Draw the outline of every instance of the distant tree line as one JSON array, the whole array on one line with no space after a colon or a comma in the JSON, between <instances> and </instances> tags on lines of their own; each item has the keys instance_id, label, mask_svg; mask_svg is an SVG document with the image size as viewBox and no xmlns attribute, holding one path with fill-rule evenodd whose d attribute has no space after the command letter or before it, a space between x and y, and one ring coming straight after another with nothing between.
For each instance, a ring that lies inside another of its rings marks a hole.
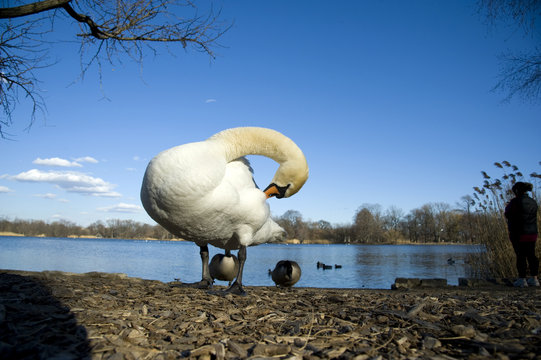
<instances>
[{"instance_id":1,"label":"distant tree line","mask_svg":"<svg viewBox=\"0 0 541 360\"><path fill-rule=\"evenodd\" d=\"M445 242L462 243L476 243L478 236L474 224L478 221L479 213L474 211L468 206L470 199L466 198L461 208L454 208L444 203L427 204L406 214L395 206L385 210L378 204L363 204L357 209L352 223L336 225L324 220L315 221L305 220L299 211L289 210L274 220L285 229L289 239L298 239L301 243L313 240L324 240L334 243L381 244L391 244L407 242L420 243L441 243ZM10 232L33 236L63 237L74 236L93 236L105 238L143 239L147 238L162 239L171 239L172 235L159 225L152 225L131 220L114 219L94 222L86 227L64 220L49 222L38 220L24 220L18 219L10 220L5 218L0 220L0 232Z\"/></svg>"},{"instance_id":2,"label":"distant tree line","mask_svg":"<svg viewBox=\"0 0 541 360\"><path fill-rule=\"evenodd\" d=\"M98 221L93 223L86 227L79 226L75 223L65 220L55 221L51 223L39 220L23 220L19 219L11 220L4 218L0 220L0 232L9 232L31 236L63 237L74 236L93 236L103 238L144 239L150 238L157 239L172 239L172 235L159 225L151 225L131 220L125 220L113 219L105 221Z\"/></svg>"},{"instance_id":3,"label":"distant tree line","mask_svg":"<svg viewBox=\"0 0 541 360\"><path fill-rule=\"evenodd\" d=\"M474 188L473 196L465 196L453 207L445 203L428 203L405 214L400 208L392 207L384 210L379 204L363 204L356 211L351 224L332 224L324 220L315 221L305 220L298 210L289 210L274 220L287 231L288 239L298 239L301 243L317 240L323 240L332 243L373 244L392 244L408 242L421 244L428 243L447 243L484 244L488 247L494 246L498 238L502 248L495 251L512 254L512 250L507 249L507 233L503 212L505 205L513 196L511 186L517 181L530 181L534 183L534 197L540 205L539 179L541 175L533 173L527 178L513 165L505 161L494 165L504 172L501 178L494 179L482 170L483 185ZM33 236L66 237L72 235L111 238L143 239L147 238L162 239L171 239L172 235L159 225L151 225L130 220L115 219L95 222L86 227L64 220L50 223L38 220L0 219L0 232L10 232Z\"/></svg>"},{"instance_id":4,"label":"distant tree line","mask_svg":"<svg viewBox=\"0 0 541 360\"><path fill-rule=\"evenodd\" d=\"M325 220L313 221L304 220L302 214L295 210L289 210L275 219L287 232L289 239L298 239L301 243L313 240L325 240L332 243L358 243L362 244L379 243L398 243L408 241L419 243L449 242L470 243L476 241L468 224L474 221L470 218L476 215L461 210L453 209L445 203L426 204L404 216L403 210L393 207L383 211L380 205L364 204L357 211L351 224L334 225ZM97 221L85 227L69 221L63 220L51 222L2 218L0 222L0 232L10 232L32 236L64 237L73 236L94 236L104 238L149 239L171 239L172 235L159 225L152 225L131 220L112 219L105 221Z\"/></svg>"},{"instance_id":5,"label":"distant tree line","mask_svg":"<svg viewBox=\"0 0 541 360\"><path fill-rule=\"evenodd\" d=\"M457 208L453 208L449 205L444 203L431 203L412 210L407 214L397 207L391 207L385 210L378 204L363 204L358 208L351 224L333 225L324 220L316 221L304 221L299 211L289 210L276 220L288 233L288 237L298 239L302 242L312 240L326 239L333 243L372 244L423 243L475 243L477 238L474 227L472 225L477 214L468 210L467 202Z\"/></svg>"},{"instance_id":6,"label":"distant tree line","mask_svg":"<svg viewBox=\"0 0 541 360\"><path fill-rule=\"evenodd\" d=\"M425 205L405 215L402 210L394 207L383 211L380 205L364 204L357 211L351 224L334 225L325 220L313 221L304 220L302 214L295 210L289 210L275 219L286 231L289 239L298 239L301 243L313 240L323 240L333 243L354 243L367 244L398 243L408 241L419 243L449 242L470 243L476 241L468 224L474 221L470 218L476 215L460 210L453 210L448 204L438 203ZM131 220L112 219L105 221L97 221L85 227L69 221L63 220L51 222L2 218L0 222L0 232L9 232L33 236L63 237L74 236L93 236L103 238L152 239L172 239L172 235L159 225L152 225Z\"/></svg>"},{"instance_id":7,"label":"distant tree line","mask_svg":"<svg viewBox=\"0 0 541 360\"><path fill-rule=\"evenodd\" d=\"M298 210L289 210L275 220L287 231L288 239L298 239L301 243L313 240L324 240L334 243L381 244L393 244L406 242L419 243L478 243L480 235L477 225L481 218L485 219L485 214L473 210L472 198L466 196L461 207L452 209L450 205L443 203L426 204L405 214L402 210L395 207L384 210L378 204L363 204L356 212L351 224L334 225L325 220L313 221L306 221ZM94 222L86 227L64 220L49 222L38 220L5 219L0 219L0 232L10 232L33 236L63 237L74 236L94 236L102 238L152 239L173 239L172 235L159 225L152 225L131 220L114 219Z\"/></svg>"}]
</instances>

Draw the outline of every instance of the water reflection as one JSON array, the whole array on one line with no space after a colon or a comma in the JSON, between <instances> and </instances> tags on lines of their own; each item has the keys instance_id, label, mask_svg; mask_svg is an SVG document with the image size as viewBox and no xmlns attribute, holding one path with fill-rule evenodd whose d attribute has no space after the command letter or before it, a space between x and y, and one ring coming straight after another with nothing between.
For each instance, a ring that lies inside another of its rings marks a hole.
<instances>
[{"instance_id":1,"label":"water reflection","mask_svg":"<svg viewBox=\"0 0 541 360\"><path fill-rule=\"evenodd\" d=\"M446 278L451 285L458 285L458 277L464 277L467 271L465 258L478 247L465 245L368 245L357 247L357 262L358 266L357 273L360 279L370 279L369 287L385 288L398 277L415 278ZM449 259L453 259L454 263L450 264Z\"/></svg>"}]
</instances>

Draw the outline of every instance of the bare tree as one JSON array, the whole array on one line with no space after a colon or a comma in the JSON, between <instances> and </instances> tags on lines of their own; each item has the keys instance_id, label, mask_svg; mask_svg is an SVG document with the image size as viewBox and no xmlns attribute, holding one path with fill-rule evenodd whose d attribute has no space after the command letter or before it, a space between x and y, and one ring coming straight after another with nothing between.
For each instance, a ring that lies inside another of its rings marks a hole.
<instances>
[{"instance_id":1,"label":"bare tree","mask_svg":"<svg viewBox=\"0 0 541 360\"><path fill-rule=\"evenodd\" d=\"M385 229L388 230L398 230L399 228L400 223L402 220L404 216L404 214L403 210L395 206L392 206L386 210L384 215L383 217L383 221L385 225Z\"/></svg>"},{"instance_id":2,"label":"bare tree","mask_svg":"<svg viewBox=\"0 0 541 360\"><path fill-rule=\"evenodd\" d=\"M40 68L52 65L47 59L49 50L52 45L49 35L54 31L55 21L71 21L79 24L78 40L80 44L81 78L93 65L97 65L101 82L101 69L104 62L112 64L119 62L126 56L132 60L141 63L146 50L155 54L157 45L164 46L171 45L186 49L191 48L204 53L214 59L218 39L230 26L218 21L219 13L210 8L201 15L193 2L188 0L43 0L16 7L0 7L0 19L4 19L0 25L0 99L3 115L0 119L0 136L5 137L5 127L12 125L12 119L16 106L23 99L27 99L32 106L29 127L38 115L43 114L45 105L40 93L35 71Z\"/></svg>"},{"instance_id":3,"label":"bare tree","mask_svg":"<svg viewBox=\"0 0 541 360\"><path fill-rule=\"evenodd\" d=\"M352 227L352 231L355 242L366 243L380 243L386 241L384 236L385 232L381 206L378 204L363 204L357 211L354 217L354 223Z\"/></svg>"},{"instance_id":4,"label":"bare tree","mask_svg":"<svg viewBox=\"0 0 541 360\"><path fill-rule=\"evenodd\" d=\"M308 226L303 220L302 214L296 210L288 210L279 218L275 219L278 224L283 227L286 232L289 239L298 239L302 241L305 240L308 234Z\"/></svg>"},{"instance_id":5,"label":"bare tree","mask_svg":"<svg viewBox=\"0 0 541 360\"><path fill-rule=\"evenodd\" d=\"M521 53L517 54L509 53L501 55L502 67L499 82L495 85L494 90L501 90L508 93L504 100L509 100L515 96L520 96L524 99L536 102L541 100L541 43L540 45L530 49L526 49ZM478 3L480 12L487 21L489 25L494 26L498 23L504 23L511 26L514 31L523 32L524 35L539 39L541 35L541 30L538 22L541 17L541 0L523 0L519 1L499 0L479 0Z\"/></svg>"}]
</instances>

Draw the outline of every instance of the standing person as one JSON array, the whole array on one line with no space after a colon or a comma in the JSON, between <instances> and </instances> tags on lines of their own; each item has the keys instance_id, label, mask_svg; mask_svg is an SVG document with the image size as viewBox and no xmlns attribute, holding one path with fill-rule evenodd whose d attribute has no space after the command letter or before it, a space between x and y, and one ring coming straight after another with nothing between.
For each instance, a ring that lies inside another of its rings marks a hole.
<instances>
[{"instance_id":1,"label":"standing person","mask_svg":"<svg viewBox=\"0 0 541 360\"><path fill-rule=\"evenodd\" d=\"M533 189L532 183L518 182L513 185L512 190L515 196L506 207L505 212L505 216L507 220L509 235L511 241L516 255L516 262L519 278L515 281L514 286L518 287L537 286L541 286L537 277L539 270L539 259L536 257L535 250L536 241L538 236L537 219L538 206L535 200L528 196L527 192ZM526 280L527 270L528 266L531 277Z\"/></svg>"}]
</instances>

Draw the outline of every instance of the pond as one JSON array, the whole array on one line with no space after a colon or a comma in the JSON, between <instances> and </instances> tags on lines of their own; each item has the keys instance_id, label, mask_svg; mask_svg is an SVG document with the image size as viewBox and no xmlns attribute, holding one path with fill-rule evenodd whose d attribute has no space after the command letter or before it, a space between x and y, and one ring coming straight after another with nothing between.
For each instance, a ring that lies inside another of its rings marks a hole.
<instances>
[{"instance_id":1,"label":"pond","mask_svg":"<svg viewBox=\"0 0 541 360\"><path fill-rule=\"evenodd\" d=\"M467 245L351 245L333 244L329 245L309 244L296 245L286 244L265 244L248 248L243 283L249 286L265 286L274 285L268 273L279 260L293 260L300 264L302 275L296 286L324 288L362 288L389 289L396 277L445 278L452 285L458 285L458 278L467 276L467 255L479 251L479 246ZM95 271L104 272L124 273L130 276L169 282L176 278L186 282L193 282L201 279L201 263L198 246L190 242L105 239L82 239L15 237L0 237L0 269L25 270L32 271L55 270L79 273ZM333 266L330 270L317 269L317 261ZM215 253L224 253L221 249L209 247L211 259ZM225 281L216 284L226 285Z\"/></svg>"}]
</instances>

